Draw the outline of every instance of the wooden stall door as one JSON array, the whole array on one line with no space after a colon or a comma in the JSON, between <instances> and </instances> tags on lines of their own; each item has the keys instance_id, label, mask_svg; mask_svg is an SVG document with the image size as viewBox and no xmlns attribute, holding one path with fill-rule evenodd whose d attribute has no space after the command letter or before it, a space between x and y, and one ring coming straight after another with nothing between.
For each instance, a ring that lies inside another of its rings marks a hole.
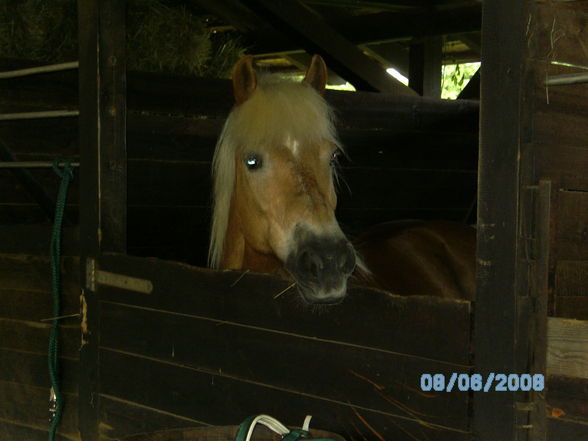
<instances>
[{"instance_id":1,"label":"wooden stall door","mask_svg":"<svg viewBox=\"0 0 588 441\"><path fill-rule=\"evenodd\" d=\"M179 427L238 424L250 414L267 413L290 425L300 425L306 414L314 415L313 426L341 434L348 440L412 439L469 440L469 394L456 390L450 393L421 390L421 374L469 373L470 369L470 303L429 297L398 297L383 292L354 288L342 304L326 308L310 307L304 303L287 281L264 275L228 271L219 272L161 260L114 254L104 254L91 264L88 274L89 286L97 294L100 321L84 332L99 336L94 355L85 361L98 360L96 369L92 402L83 403L86 415L93 414L98 439L111 439L132 434Z\"/></svg>"}]
</instances>

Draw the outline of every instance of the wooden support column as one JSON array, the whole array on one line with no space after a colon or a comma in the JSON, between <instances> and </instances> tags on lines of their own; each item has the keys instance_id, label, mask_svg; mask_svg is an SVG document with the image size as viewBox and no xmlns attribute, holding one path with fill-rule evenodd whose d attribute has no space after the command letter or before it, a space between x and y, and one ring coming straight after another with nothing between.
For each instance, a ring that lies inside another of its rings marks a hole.
<instances>
[{"instance_id":1,"label":"wooden support column","mask_svg":"<svg viewBox=\"0 0 588 441\"><path fill-rule=\"evenodd\" d=\"M545 374L547 278L550 211L550 182L539 182L535 173L536 149L533 143L533 107L530 103L536 87L529 48L536 33L528 29L532 19L528 8L536 2L525 0L497 0L483 4L482 56L484 61L481 76L481 108L478 201L477 287L474 323L474 370L486 379L491 374ZM497 391L495 381L488 392L473 392L473 431L475 441L545 441L545 393L509 389Z\"/></svg>"},{"instance_id":2,"label":"wooden support column","mask_svg":"<svg viewBox=\"0 0 588 441\"><path fill-rule=\"evenodd\" d=\"M442 45L442 37L438 36L424 38L416 42L410 46L409 61L409 86L419 94L423 96L434 98L440 98L441 94Z\"/></svg>"},{"instance_id":3,"label":"wooden support column","mask_svg":"<svg viewBox=\"0 0 588 441\"><path fill-rule=\"evenodd\" d=\"M102 252L124 252L126 248L126 126L125 0L78 0L79 56L79 97L80 115L79 119L80 159L80 258L82 293L82 344L80 358L79 407L80 434L83 440L94 441L99 440L98 423L99 395L98 353L100 316L99 303L94 292L87 287L86 279L88 262L99 257Z\"/></svg>"}]
</instances>

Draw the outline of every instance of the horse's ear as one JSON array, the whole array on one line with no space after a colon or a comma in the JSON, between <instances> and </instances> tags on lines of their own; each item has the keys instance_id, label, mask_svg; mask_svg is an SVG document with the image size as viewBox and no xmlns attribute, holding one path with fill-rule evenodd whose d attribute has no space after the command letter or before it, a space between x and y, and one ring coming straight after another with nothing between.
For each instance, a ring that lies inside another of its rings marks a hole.
<instances>
[{"instance_id":1,"label":"horse's ear","mask_svg":"<svg viewBox=\"0 0 588 441\"><path fill-rule=\"evenodd\" d=\"M303 81L309 84L320 93L323 94L326 86L328 73L326 65L322 57L318 55L314 55L312 58L311 63L306 73L305 77Z\"/></svg>"},{"instance_id":2,"label":"horse's ear","mask_svg":"<svg viewBox=\"0 0 588 441\"><path fill-rule=\"evenodd\" d=\"M232 77L234 97L237 105L240 105L248 99L257 87L257 77L253 67L253 57L249 54L237 62L234 68Z\"/></svg>"}]
</instances>

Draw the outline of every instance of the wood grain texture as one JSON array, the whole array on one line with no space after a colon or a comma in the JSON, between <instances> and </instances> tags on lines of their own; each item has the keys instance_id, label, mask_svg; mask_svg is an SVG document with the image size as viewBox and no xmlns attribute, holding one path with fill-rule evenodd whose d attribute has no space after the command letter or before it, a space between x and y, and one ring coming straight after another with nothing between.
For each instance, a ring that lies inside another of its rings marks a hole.
<instances>
[{"instance_id":1,"label":"wood grain texture","mask_svg":"<svg viewBox=\"0 0 588 441\"><path fill-rule=\"evenodd\" d=\"M425 372L469 372L469 303L421 297L403 298L364 289L352 289L349 298L341 305L326 309L308 309L294 291L274 300L273 296L287 286L289 282L265 275L247 274L232 287L240 272L216 272L172 262L108 254L99 260L99 269L151 280L155 288L150 295L100 286L99 296L103 316L99 354L101 407L101 436L110 437L145 429L161 429L160 423L175 426L196 421L200 424L233 424L245 415L266 412L295 425L307 412L315 415L317 425L346 435L348 439L377 439L379 435L392 439L467 439L469 435L468 419L469 399L468 394L423 394L418 391L420 374ZM150 424L139 420L151 414L155 419Z\"/></svg>"},{"instance_id":2,"label":"wood grain texture","mask_svg":"<svg viewBox=\"0 0 588 441\"><path fill-rule=\"evenodd\" d=\"M584 321L554 318L549 318L548 323L548 341L549 339L547 362L547 373L554 375L564 375L573 377L588 378L588 322Z\"/></svg>"}]
</instances>

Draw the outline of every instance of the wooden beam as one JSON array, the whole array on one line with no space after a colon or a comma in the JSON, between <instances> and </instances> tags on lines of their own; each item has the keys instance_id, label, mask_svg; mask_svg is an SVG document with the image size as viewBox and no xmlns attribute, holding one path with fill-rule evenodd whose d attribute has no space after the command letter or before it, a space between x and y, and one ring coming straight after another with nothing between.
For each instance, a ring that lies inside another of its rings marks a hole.
<instances>
[{"instance_id":1,"label":"wooden beam","mask_svg":"<svg viewBox=\"0 0 588 441\"><path fill-rule=\"evenodd\" d=\"M409 63L409 86L419 94L423 96L434 98L440 98L441 94L442 44L442 37L428 37L416 42L410 46Z\"/></svg>"},{"instance_id":2,"label":"wooden beam","mask_svg":"<svg viewBox=\"0 0 588 441\"><path fill-rule=\"evenodd\" d=\"M86 266L90 259L95 259L104 251L126 251L126 103L125 14L126 2L118 0L78 0L79 56L79 97L80 115L79 119L80 155L80 276L82 291L82 344L80 352L79 413L81 439L87 441L99 440L98 418L99 402L98 386L99 382L98 353L100 322L100 306L96 294L86 284Z\"/></svg>"},{"instance_id":3,"label":"wooden beam","mask_svg":"<svg viewBox=\"0 0 588 441\"><path fill-rule=\"evenodd\" d=\"M273 26L287 34L308 52L321 54L332 70L351 83L359 90L376 91L392 93L400 95L414 95L414 92L392 77L374 60L368 57L334 29L296 0L287 1L283 0L276 1L266 0L247 0L246 4L256 12L271 22Z\"/></svg>"},{"instance_id":4,"label":"wooden beam","mask_svg":"<svg viewBox=\"0 0 588 441\"><path fill-rule=\"evenodd\" d=\"M534 35L528 28L529 9L534 2L526 0L497 0L484 3L482 54L484 59L481 106L478 211L477 286L474 327L475 371L486 378L491 372L508 374L517 373L544 374L545 328L546 315L550 211L550 182L538 182L533 174L535 158L531 142L532 116L528 103L535 90L529 62L529 35ZM493 391L474 395L473 418L474 439L481 441L512 441L545 440L545 394L519 391Z\"/></svg>"},{"instance_id":5,"label":"wooden beam","mask_svg":"<svg viewBox=\"0 0 588 441\"><path fill-rule=\"evenodd\" d=\"M472 32L479 32L481 28L481 4L476 4L433 13L429 12L395 13L391 12L354 16L341 20L330 20L325 16L325 21L349 41L355 44L365 44L391 42L409 39L415 37L435 36L451 34L460 34ZM260 27L246 35L245 42L252 54L262 54L283 53L299 49L295 41L288 41L275 33L268 32L267 27Z\"/></svg>"},{"instance_id":6,"label":"wooden beam","mask_svg":"<svg viewBox=\"0 0 588 441\"><path fill-rule=\"evenodd\" d=\"M378 61L386 68L393 68L408 78L409 74L409 51L399 43L388 42L386 43L380 43L360 45L360 49Z\"/></svg>"},{"instance_id":7,"label":"wooden beam","mask_svg":"<svg viewBox=\"0 0 588 441\"><path fill-rule=\"evenodd\" d=\"M458 94L458 99L471 99L480 100L480 92L481 72L481 68L479 68L469 81L462 91Z\"/></svg>"},{"instance_id":8,"label":"wooden beam","mask_svg":"<svg viewBox=\"0 0 588 441\"><path fill-rule=\"evenodd\" d=\"M305 52L300 52L298 53L293 53L284 55L284 59L285 58L301 70L305 72L310 65L312 57L311 55ZM338 85L344 85L346 81L330 69L328 69L328 79L327 83L331 85L335 84Z\"/></svg>"},{"instance_id":9,"label":"wooden beam","mask_svg":"<svg viewBox=\"0 0 588 441\"><path fill-rule=\"evenodd\" d=\"M460 34L457 38L465 44L472 50L478 53L481 53L481 35L479 32Z\"/></svg>"}]
</instances>

